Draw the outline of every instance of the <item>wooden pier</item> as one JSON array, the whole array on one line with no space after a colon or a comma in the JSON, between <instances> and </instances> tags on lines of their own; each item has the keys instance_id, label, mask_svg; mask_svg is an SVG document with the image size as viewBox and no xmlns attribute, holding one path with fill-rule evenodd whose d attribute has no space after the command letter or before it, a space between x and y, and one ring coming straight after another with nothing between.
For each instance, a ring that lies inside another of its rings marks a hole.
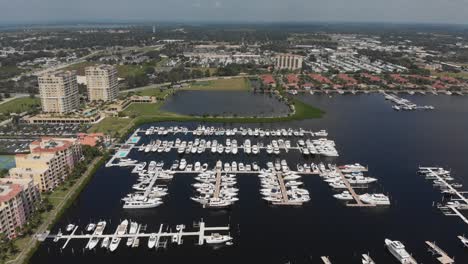
<instances>
[{"instance_id":1,"label":"wooden pier","mask_svg":"<svg viewBox=\"0 0 468 264\"><path fill-rule=\"evenodd\" d=\"M288 196L286 188L283 177L283 173L278 171L277 173L276 171L276 176L278 180L282 196L282 201L280 202L274 202L271 204L276 205L299 205L297 206L304 204L301 202L296 202L290 201Z\"/></svg>"},{"instance_id":2,"label":"wooden pier","mask_svg":"<svg viewBox=\"0 0 468 264\"><path fill-rule=\"evenodd\" d=\"M426 245L429 247L429 251L433 253L433 255L439 255L439 257L437 257L437 260L442 264L448 264L455 263L454 259L453 259L448 256L449 255L434 243L436 242L425 241Z\"/></svg>"},{"instance_id":3,"label":"wooden pier","mask_svg":"<svg viewBox=\"0 0 468 264\"><path fill-rule=\"evenodd\" d=\"M332 264L332 263L329 258L328 256L322 256L321 259L324 264Z\"/></svg>"},{"instance_id":4,"label":"wooden pier","mask_svg":"<svg viewBox=\"0 0 468 264\"><path fill-rule=\"evenodd\" d=\"M221 186L221 170L216 170L216 177L215 188L213 196L214 199L219 199L219 197Z\"/></svg>"},{"instance_id":5,"label":"wooden pier","mask_svg":"<svg viewBox=\"0 0 468 264\"><path fill-rule=\"evenodd\" d=\"M356 203L355 204L351 203L348 203L347 206L354 207L374 207L377 205L373 204L368 204L364 203L360 200L359 196L346 178L340 169L336 169L337 172L348 190L352 196Z\"/></svg>"}]
</instances>

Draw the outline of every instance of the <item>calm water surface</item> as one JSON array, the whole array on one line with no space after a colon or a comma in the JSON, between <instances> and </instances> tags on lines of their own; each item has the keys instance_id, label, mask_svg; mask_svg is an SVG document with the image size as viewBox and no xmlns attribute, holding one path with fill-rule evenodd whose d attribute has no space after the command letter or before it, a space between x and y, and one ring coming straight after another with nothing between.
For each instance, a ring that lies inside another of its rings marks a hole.
<instances>
[{"instance_id":1,"label":"calm water surface","mask_svg":"<svg viewBox=\"0 0 468 264\"><path fill-rule=\"evenodd\" d=\"M108 223L107 232L113 232L119 221L128 218L148 225L148 230L156 231L161 222L174 226L182 223L188 226L202 218L211 226L230 224L232 228L231 235L235 238L233 246L216 249L205 246L196 246L194 240L186 239L183 246L170 245L167 249L156 252L147 248L145 239L138 249L128 249L122 241L118 250L112 254L100 248L94 251L82 251L87 241L72 241L66 249L61 250L62 242L56 244L50 241L42 244L32 259L32 263L149 263L284 263L321 263L319 256L330 256L334 263L360 263L360 254L368 252L379 263L397 263L384 247L384 238L404 241L407 248L420 263L438 263L427 251L424 240L435 241L460 263L468 263L468 253L455 236L468 233L467 227L459 218L443 216L432 204L442 197L428 182L416 174L419 165L433 166L438 165L451 169L453 174L468 186L468 168L467 164L468 144L467 132L468 98L452 96L413 96L408 98L419 104L432 104L438 109L434 111L396 112L391 109L391 104L380 95L335 96L299 96L302 100L324 109L327 113L323 119L274 124L246 125L252 127L276 127L285 128L328 129L330 138L335 140L341 157L335 159L305 158L298 153L281 154L280 158L288 159L289 166L306 161L343 163L358 162L369 166L370 175L379 179L373 190L389 193L393 204L388 208L347 208L333 198L334 193L318 176L304 176L303 180L311 195L311 201L300 207L271 207L260 198L258 178L254 175L238 175L239 201L228 211L212 211L203 209L190 199L194 191L190 184L194 182L191 175L178 174L169 185L169 194L162 206L155 209L136 211L125 211L121 208L120 199L131 191L131 185L136 182L136 176L125 168L101 168L74 204L54 228L54 232L71 222L85 225L91 220L107 219ZM257 162L262 165L276 158L263 153L257 157L240 154L236 156L206 153L202 155L183 155L189 161L209 162L212 167L221 156L224 161ZM130 157L145 160L164 160L167 167L176 159L183 158L176 153L160 154L147 154L133 151ZM196 127L196 123L163 123L167 125L180 125ZM217 124L218 126L233 127L247 126L236 124ZM140 143L146 144L151 138L146 137ZM177 110L184 111L185 105Z\"/></svg>"}]
</instances>

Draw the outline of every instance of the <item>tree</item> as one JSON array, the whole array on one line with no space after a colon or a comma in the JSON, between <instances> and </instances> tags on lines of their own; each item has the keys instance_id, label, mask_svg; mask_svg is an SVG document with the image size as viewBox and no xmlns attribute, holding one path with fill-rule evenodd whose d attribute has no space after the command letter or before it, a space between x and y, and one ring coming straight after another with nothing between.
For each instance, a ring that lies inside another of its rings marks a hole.
<instances>
[{"instance_id":1,"label":"tree","mask_svg":"<svg viewBox=\"0 0 468 264\"><path fill-rule=\"evenodd\" d=\"M210 77L211 75L210 71L208 68L205 72L205 77Z\"/></svg>"}]
</instances>

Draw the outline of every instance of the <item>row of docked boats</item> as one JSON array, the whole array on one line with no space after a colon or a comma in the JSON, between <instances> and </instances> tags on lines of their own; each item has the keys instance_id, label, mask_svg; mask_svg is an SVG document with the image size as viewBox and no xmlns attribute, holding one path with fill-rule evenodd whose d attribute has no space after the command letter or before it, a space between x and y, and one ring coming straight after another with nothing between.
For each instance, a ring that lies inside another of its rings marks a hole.
<instances>
[{"instance_id":1,"label":"row of docked boats","mask_svg":"<svg viewBox=\"0 0 468 264\"><path fill-rule=\"evenodd\" d=\"M281 169L277 165L276 168L270 166L266 171L262 171L259 175L261 183L261 188L260 192L263 197L262 199L274 204L301 204L310 201L310 198L308 190L302 188L303 182L300 180L301 176L289 170L286 161L282 160L280 163Z\"/></svg>"},{"instance_id":2,"label":"row of docked boats","mask_svg":"<svg viewBox=\"0 0 468 264\"><path fill-rule=\"evenodd\" d=\"M162 224L158 233L141 233L141 231L146 229L136 222L124 219L117 227L113 234L103 234L106 227L106 221L101 221L96 224L92 223L86 228L86 236L80 235L75 238L84 238L89 240L84 248L91 250L95 249L100 244L101 248L107 249L112 252L116 250L124 239L126 247L139 247L141 238L148 238L147 245L149 249L160 247L160 241L164 246L166 242L161 242L163 237L167 237L171 242L180 244L182 236L189 235L193 235L194 232L184 232L186 226L182 224L176 226L176 232L162 232ZM200 233L205 243L215 245L223 244L232 245L233 238L227 235L214 232L207 235ZM60 231L57 235L53 236L56 243L61 239L70 239L74 238L67 235L63 235ZM69 224L73 226L73 230L79 228L73 224ZM92 230L88 228L91 224L94 228ZM218 229L212 228L212 232ZM198 232L207 232L201 230Z\"/></svg>"},{"instance_id":3,"label":"row of docked boats","mask_svg":"<svg viewBox=\"0 0 468 264\"><path fill-rule=\"evenodd\" d=\"M322 155L330 157L338 157L339 155L337 149L336 151L335 143L333 140L329 140L324 138L320 138L320 139L313 140L307 139L306 141L302 140L298 140L298 145L303 155Z\"/></svg>"},{"instance_id":4,"label":"row of docked boats","mask_svg":"<svg viewBox=\"0 0 468 264\"><path fill-rule=\"evenodd\" d=\"M182 134L192 133L193 135L204 136L233 136L237 135L246 136L264 137L287 136L303 137L307 134L312 136L323 137L329 136L326 130L322 130L315 132L310 130L298 129L273 129L251 128L226 128L203 126L199 126L193 130L186 127L170 126L172 127L158 127L152 126L145 130L144 135L160 135L164 136L170 134L184 133Z\"/></svg>"},{"instance_id":5,"label":"row of docked boats","mask_svg":"<svg viewBox=\"0 0 468 264\"><path fill-rule=\"evenodd\" d=\"M247 163L245 164L241 162L231 161L233 162L226 162L220 166L216 165L216 170L218 168L224 172L245 172L256 171L261 170L256 162L251 163L253 164ZM171 168L172 171L178 170L188 172L204 172L208 171L208 163L194 162L196 163L188 163L186 159L175 160ZM219 160L217 164L220 162Z\"/></svg>"},{"instance_id":6,"label":"row of docked boats","mask_svg":"<svg viewBox=\"0 0 468 264\"><path fill-rule=\"evenodd\" d=\"M465 195L465 192L456 190L464 186L460 183L456 182L454 177L451 176L451 172L441 167L419 167L418 173L424 176L424 178L433 182L433 187L439 189L441 193L445 196L442 203L440 203L436 206L446 215L453 215L453 210L468 210L468 200Z\"/></svg>"},{"instance_id":7,"label":"row of docked boats","mask_svg":"<svg viewBox=\"0 0 468 264\"><path fill-rule=\"evenodd\" d=\"M177 149L178 154L201 154L210 151L215 154L237 154L242 149L247 154L259 154L263 148L269 154L280 154L281 150L299 149L304 155L321 155L333 157L338 156L334 141L323 138L312 140L299 140L296 147L291 147L291 141L283 139L273 140L265 145L259 142L253 144L250 139L246 139L240 146L236 139L226 139L225 142L218 142L218 140L208 140L196 138L192 141L187 141L177 138L175 141L159 140L152 141L146 145L142 145L138 147L139 151L147 153L150 152L165 153L169 152L173 149Z\"/></svg>"},{"instance_id":8,"label":"row of docked boats","mask_svg":"<svg viewBox=\"0 0 468 264\"><path fill-rule=\"evenodd\" d=\"M126 197L122 198L124 209L140 209L155 208L163 203L162 198L168 194L168 190L167 185L156 184L157 181L165 181L173 179L173 171L166 171L162 170L164 163L160 162L151 161L146 169L146 162L138 164L132 172L137 173L139 175L136 183L131 188L135 191L127 195Z\"/></svg>"},{"instance_id":9,"label":"row of docked boats","mask_svg":"<svg viewBox=\"0 0 468 264\"><path fill-rule=\"evenodd\" d=\"M205 207L212 208L225 208L230 206L240 199L237 198L239 190L235 187L237 183L235 174L221 174L220 169L222 165L220 160L216 166L218 168L216 171L212 171L204 172L199 174L195 177L196 183L192 184L198 194L190 199L201 204Z\"/></svg>"},{"instance_id":10,"label":"row of docked boats","mask_svg":"<svg viewBox=\"0 0 468 264\"><path fill-rule=\"evenodd\" d=\"M367 168L357 163L341 166L337 168L336 165L328 164L326 167L323 163L319 164L320 175L324 181L328 183L330 187L336 190L345 190L340 193L332 195L337 199L344 201L354 201L357 197L362 203L383 206L391 204L389 197L384 194L378 193L366 193L353 197L352 193L350 192L349 187L353 188L366 188L368 185L377 181L377 179L372 177L368 177L363 174L367 171Z\"/></svg>"}]
</instances>

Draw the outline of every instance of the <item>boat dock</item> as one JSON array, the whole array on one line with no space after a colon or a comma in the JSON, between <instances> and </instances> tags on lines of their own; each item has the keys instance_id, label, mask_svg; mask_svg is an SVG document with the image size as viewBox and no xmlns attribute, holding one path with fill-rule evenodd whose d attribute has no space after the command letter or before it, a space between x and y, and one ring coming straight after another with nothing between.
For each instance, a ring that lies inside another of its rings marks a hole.
<instances>
[{"instance_id":1,"label":"boat dock","mask_svg":"<svg viewBox=\"0 0 468 264\"><path fill-rule=\"evenodd\" d=\"M448 254L435 244L435 242L425 241L425 242L429 249L429 251L433 253L433 255L439 255L439 257L437 257L437 260L442 264L448 264L455 263L454 259L450 258L448 255Z\"/></svg>"},{"instance_id":2,"label":"boat dock","mask_svg":"<svg viewBox=\"0 0 468 264\"><path fill-rule=\"evenodd\" d=\"M212 227L207 227L204 221L200 221L197 226L199 230L190 232L185 231L184 225L179 225L180 229L175 232L170 231L166 232L163 232L163 225L161 224L158 232L154 233L157 237L156 236L157 241L156 245L159 245L161 242L161 238L170 238L173 242L179 245L183 243L182 238L185 237L198 237L198 244L202 246L205 242L205 239L212 233L226 232L230 231L230 226ZM141 224L138 230L135 234L130 234L126 233L118 236L117 232L111 234L104 234L100 235L86 234L77 235L75 233L78 228L78 226L69 234L63 234L59 233L55 235L47 233L41 234L36 235L38 241L44 241L47 239L52 239L55 241L65 240L65 244L61 248L65 249L70 241L76 239L81 239L88 240L93 237L96 237L100 239L108 238L111 239L115 237L124 239L125 238L132 238L135 240L131 247L137 247L139 243L138 241L143 238L149 238L153 233L149 233L141 232ZM177 238L177 241L173 240L173 238ZM208 235L205 233L210 232Z\"/></svg>"},{"instance_id":3,"label":"boat dock","mask_svg":"<svg viewBox=\"0 0 468 264\"><path fill-rule=\"evenodd\" d=\"M457 216L461 218L468 225L468 219L465 215L460 212L460 210L468 210L468 198L464 195L466 192L459 191L453 187L451 183L448 182L436 171L440 168L434 167L419 167L420 172L429 177L435 179L442 184L442 188L449 190L450 194L456 197L451 199L451 204L450 202L437 207L442 210L445 215L450 216ZM452 211L450 213L446 211L446 210Z\"/></svg>"},{"instance_id":4,"label":"boat dock","mask_svg":"<svg viewBox=\"0 0 468 264\"><path fill-rule=\"evenodd\" d=\"M277 173L276 171L276 176L278 180L282 196L282 201L280 202L274 202L271 204L276 205L295 205L299 206L303 204L302 202L294 202L289 199L285 184L283 177L283 173L278 171Z\"/></svg>"},{"instance_id":5,"label":"boat dock","mask_svg":"<svg viewBox=\"0 0 468 264\"><path fill-rule=\"evenodd\" d=\"M221 170L216 170L216 179L214 193L213 198L215 199L219 199L219 197L221 186Z\"/></svg>"},{"instance_id":6,"label":"boat dock","mask_svg":"<svg viewBox=\"0 0 468 264\"><path fill-rule=\"evenodd\" d=\"M373 204L368 204L364 203L360 200L359 196L355 191L354 189L344 175L341 170L337 168L336 170L344 184L345 184L347 189L352 196L356 203L347 203L347 206L352 207L374 207L377 205Z\"/></svg>"},{"instance_id":7,"label":"boat dock","mask_svg":"<svg viewBox=\"0 0 468 264\"><path fill-rule=\"evenodd\" d=\"M401 98L393 94L389 94L385 92L381 91L384 96L386 100L389 100L396 104L393 107L393 109L398 110L432 110L435 108L432 106L419 106L413 103L406 99Z\"/></svg>"}]
</instances>

